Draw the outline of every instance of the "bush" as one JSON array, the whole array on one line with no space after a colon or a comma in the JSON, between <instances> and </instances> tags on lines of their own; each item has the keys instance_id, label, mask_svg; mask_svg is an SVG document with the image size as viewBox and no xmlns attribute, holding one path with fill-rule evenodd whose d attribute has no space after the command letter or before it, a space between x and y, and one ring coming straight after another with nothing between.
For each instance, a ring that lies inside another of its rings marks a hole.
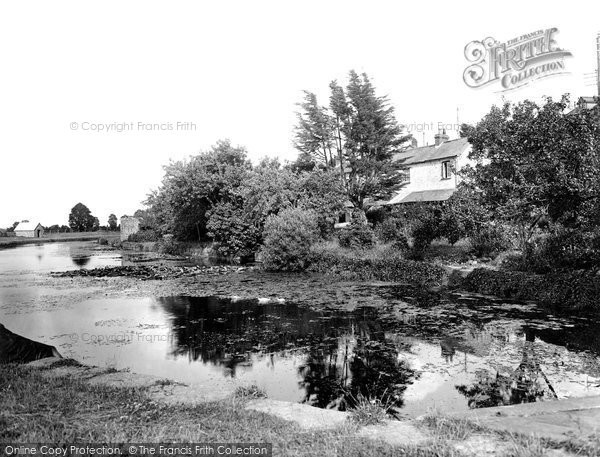
<instances>
[{"instance_id":1,"label":"bush","mask_svg":"<svg viewBox=\"0 0 600 457\"><path fill-rule=\"evenodd\" d=\"M109 243L107 239L105 238L99 238L98 240L98 244L101 245L108 245Z\"/></svg>"},{"instance_id":2,"label":"bush","mask_svg":"<svg viewBox=\"0 0 600 457\"><path fill-rule=\"evenodd\" d=\"M498 225L486 225L470 236L471 252L478 257L489 257L502 251L507 249L510 245L505 229Z\"/></svg>"},{"instance_id":3,"label":"bush","mask_svg":"<svg viewBox=\"0 0 600 457\"><path fill-rule=\"evenodd\" d=\"M173 255L178 256L183 254L184 248L184 244L175 240L172 236L165 236L159 244L158 248L158 252L162 254Z\"/></svg>"},{"instance_id":4,"label":"bush","mask_svg":"<svg viewBox=\"0 0 600 457\"><path fill-rule=\"evenodd\" d=\"M380 241L384 243L388 243L396 241L401 235L405 238L401 230L400 225L400 221L395 218L389 217L379 224L375 230L376 236Z\"/></svg>"},{"instance_id":5,"label":"bush","mask_svg":"<svg viewBox=\"0 0 600 457\"><path fill-rule=\"evenodd\" d=\"M369 248L373 246L374 242L374 233L370 226L365 224L351 224L347 227L339 231L338 236L340 246L348 248Z\"/></svg>"},{"instance_id":6,"label":"bush","mask_svg":"<svg viewBox=\"0 0 600 457\"><path fill-rule=\"evenodd\" d=\"M160 236L159 233L153 230L143 230L136 233L129 235L128 240L132 242L155 242L160 240Z\"/></svg>"},{"instance_id":7,"label":"bush","mask_svg":"<svg viewBox=\"0 0 600 457\"><path fill-rule=\"evenodd\" d=\"M446 273L442 267L424 262L418 262L406 259L393 247L385 247L369 251L349 250L328 243L315 245L311 250L311 261L310 270L332 275L336 275L349 280L375 280L401 282L415 284L440 285Z\"/></svg>"},{"instance_id":8,"label":"bush","mask_svg":"<svg viewBox=\"0 0 600 457\"><path fill-rule=\"evenodd\" d=\"M580 270L594 269L600 266L600 231L584 232L558 227L545 237L535 242L528 243L522 255L516 255L506 260L503 264L504 269L519 271L528 271L538 273L546 273L561 270Z\"/></svg>"},{"instance_id":9,"label":"bush","mask_svg":"<svg viewBox=\"0 0 600 457\"><path fill-rule=\"evenodd\" d=\"M597 298L600 294L600 278L590 272L559 272L541 275L517 271L506 271L481 268L474 270L464 278L459 275L453 275L448 282L451 287L473 292L496 296L510 299L527 300L535 300L561 309L574 310L598 310L600 306Z\"/></svg>"},{"instance_id":10,"label":"bush","mask_svg":"<svg viewBox=\"0 0 600 457\"><path fill-rule=\"evenodd\" d=\"M374 232L371 226L367 221L366 217L362 211L357 210L353 212L351 222L349 226L339 231L338 236L340 246L348 248L371 248L374 244Z\"/></svg>"},{"instance_id":11,"label":"bush","mask_svg":"<svg viewBox=\"0 0 600 457\"><path fill-rule=\"evenodd\" d=\"M316 215L313 211L294 208L289 208L282 211L277 215L268 217L264 230L263 262L264 267L269 270L297 271L306 269L310 261L310 246L318 240L319 232Z\"/></svg>"},{"instance_id":12,"label":"bush","mask_svg":"<svg viewBox=\"0 0 600 457\"><path fill-rule=\"evenodd\" d=\"M207 225L208 233L217 244L217 251L220 256L227 257L233 257L237 256L244 257L252 256L259 248L261 236L260 230L252 223L242 209L230 203L225 203L217 206L208 212L209 217Z\"/></svg>"},{"instance_id":13,"label":"bush","mask_svg":"<svg viewBox=\"0 0 600 457\"><path fill-rule=\"evenodd\" d=\"M412 231L413 245L408 257L415 260L422 260L428 247L429 247L433 240L437 238L437 228L433 220L427 219L417 222L413 227Z\"/></svg>"}]
</instances>

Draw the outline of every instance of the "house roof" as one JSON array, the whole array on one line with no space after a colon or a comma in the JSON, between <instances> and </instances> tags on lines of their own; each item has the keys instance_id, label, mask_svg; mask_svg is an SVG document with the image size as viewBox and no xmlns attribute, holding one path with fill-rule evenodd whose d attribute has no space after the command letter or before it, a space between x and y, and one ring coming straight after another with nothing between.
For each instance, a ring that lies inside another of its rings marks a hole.
<instances>
[{"instance_id":1,"label":"house roof","mask_svg":"<svg viewBox=\"0 0 600 457\"><path fill-rule=\"evenodd\" d=\"M28 222L21 222L15 227L15 231L32 231L36 229L37 227L41 225L40 223Z\"/></svg>"},{"instance_id":2,"label":"house roof","mask_svg":"<svg viewBox=\"0 0 600 457\"><path fill-rule=\"evenodd\" d=\"M396 154L393 159L395 161L403 160L403 164L407 165L420 163L448 158L456 157L462 154L469 147L468 138L460 138L453 140L447 141L438 146L433 145L410 149L408 151Z\"/></svg>"},{"instance_id":3,"label":"house roof","mask_svg":"<svg viewBox=\"0 0 600 457\"><path fill-rule=\"evenodd\" d=\"M388 205L404 203L424 202L439 201L444 201L450 198L450 196L454 193L455 189L440 189L438 190L434 190L418 191L412 192L405 196L397 196L393 198L387 203Z\"/></svg>"}]
</instances>

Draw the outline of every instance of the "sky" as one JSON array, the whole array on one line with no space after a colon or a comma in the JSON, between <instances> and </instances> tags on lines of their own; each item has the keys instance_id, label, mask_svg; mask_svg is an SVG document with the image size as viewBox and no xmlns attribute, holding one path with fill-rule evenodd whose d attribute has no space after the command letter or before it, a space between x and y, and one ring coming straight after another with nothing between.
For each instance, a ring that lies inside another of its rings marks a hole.
<instances>
[{"instance_id":1,"label":"sky","mask_svg":"<svg viewBox=\"0 0 600 457\"><path fill-rule=\"evenodd\" d=\"M26 218L47 225L66 224L71 207L82 201L105 225L109 214L133 214L150 190L159 187L165 164L206 150L219 139L229 138L233 144L245 146L252 161L268 155L291 161L297 156L292 143L297 107L304 89L317 93L321 103L327 104L329 82L335 79L344 84L351 69L368 74L380 95L387 95L395 109L398 122L409 126L419 144L431 143L439 125L445 125L451 138L457 137L457 121L475 123L495 104L571 93L573 98L597 94L593 78L585 75L596 71L596 36L600 29L600 3L580 1L506 1L495 3L476 1L284 1L230 0L226 2L188 1L36 1L0 2L0 228ZM565 74L535 81L519 89L501 92L499 83L474 89L464 84L463 73L468 64L463 51L468 43L488 37L504 42L527 33L557 27L556 43L573 54L565 62Z\"/></svg>"}]
</instances>

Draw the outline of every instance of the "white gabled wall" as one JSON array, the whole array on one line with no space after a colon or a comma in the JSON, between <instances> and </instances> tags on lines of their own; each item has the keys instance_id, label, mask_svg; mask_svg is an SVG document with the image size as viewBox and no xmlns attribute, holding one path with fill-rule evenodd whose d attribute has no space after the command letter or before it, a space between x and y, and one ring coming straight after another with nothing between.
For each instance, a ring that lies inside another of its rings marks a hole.
<instances>
[{"instance_id":1,"label":"white gabled wall","mask_svg":"<svg viewBox=\"0 0 600 457\"><path fill-rule=\"evenodd\" d=\"M449 179L442 179L442 162L449 160L454 169L459 170L466 165L473 162L468 159L468 155L471 150L470 144L466 151L457 158L439 159L427 162L409 165L410 171L410 182L404 187L394 197L394 199L400 199L413 192L435 190L455 189L458 184L459 179L454 170L451 174Z\"/></svg>"}]
</instances>

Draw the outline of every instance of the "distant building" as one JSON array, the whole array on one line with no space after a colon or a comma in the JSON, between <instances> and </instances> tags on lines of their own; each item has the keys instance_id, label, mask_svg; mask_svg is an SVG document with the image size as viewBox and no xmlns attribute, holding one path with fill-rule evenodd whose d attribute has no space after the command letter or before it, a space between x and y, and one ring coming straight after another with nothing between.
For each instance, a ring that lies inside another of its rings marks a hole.
<instances>
[{"instance_id":1,"label":"distant building","mask_svg":"<svg viewBox=\"0 0 600 457\"><path fill-rule=\"evenodd\" d=\"M598 99L597 97L589 96L584 96L579 98L575 108L567 114L578 114L584 111L589 110L598 109L598 102L597 104Z\"/></svg>"},{"instance_id":2,"label":"distant building","mask_svg":"<svg viewBox=\"0 0 600 457\"><path fill-rule=\"evenodd\" d=\"M450 141L448 135L444 132L435 135L435 144L430 146L412 147L406 151L395 155L394 160L399 161L405 166L404 175L405 185L386 205L390 205L419 202L426 202L445 201L453 194L460 180L455 172L473 161L468 158L471 146L466 137Z\"/></svg>"},{"instance_id":3,"label":"distant building","mask_svg":"<svg viewBox=\"0 0 600 457\"><path fill-rule=\"evenodd\" d=\"M127 241L130 235L137 233L140 229L140 225L141 221L139 218L132 216L122 216L120 219L120 237L121 241Z\"/></svg>"},{"instance_id":4,"label":"distant building","mask_svg":"<svg viewBox=\"0 0 600 457\"><path fill-rule=\"evenodd\" d=\"M18 237L41 238L44 233L44 227L40 223L36 223L27 221L23 221L16 226L14 231L16 236Z\"/></svg>"}]
</instances>

